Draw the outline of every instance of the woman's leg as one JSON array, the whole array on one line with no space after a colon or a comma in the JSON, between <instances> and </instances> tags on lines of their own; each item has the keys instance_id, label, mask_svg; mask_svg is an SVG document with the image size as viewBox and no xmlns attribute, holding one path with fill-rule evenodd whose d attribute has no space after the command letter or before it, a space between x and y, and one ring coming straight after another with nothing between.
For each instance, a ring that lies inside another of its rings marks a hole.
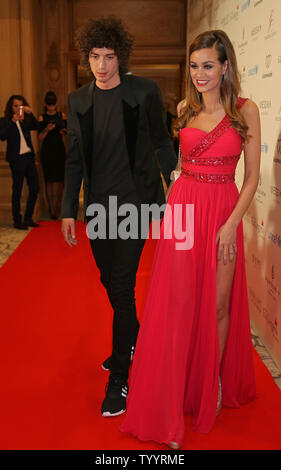
<instances>
[{"instance_id":1,"label":"woman's leg","mask_svg":"<svg viewBox=\"0 0 281 470\"><path fill-rule=\"evenodd\" d=\"M236 256L234 256L234 259L226 264L224 264L222 260L218 261L217 269L216 282L216 306L218 326L219 345L220 353L220 362L222 358L228 334L230 317L229 314L229 303L233 280L235 270L236 260Z\"/></svg>"},{"instance_id":2,"label":"woman's leg","mask_svg":"<svg viewBox=\"0 0 281 470\"><path fill-rule=\"evenodd\" d=\"M59 217L61 212L61 206L63 191L64 187L64 183L59 181L55 183L54 183L56 187L55 196L55 213L54 211L55 216Z\"/></svg>"},{"instance_id":3,"label":"woman's leg","mask_svg":"<svg viewBox=\"0 0 281 470\"><path fill-rule=\"evenodd\" d=\"M54 184L55 183L46 181L45 184L46 192L46 196L48 207L48 208L51 218L54 218L55 216L54 197Z\"/></svg>"}]
</instances>

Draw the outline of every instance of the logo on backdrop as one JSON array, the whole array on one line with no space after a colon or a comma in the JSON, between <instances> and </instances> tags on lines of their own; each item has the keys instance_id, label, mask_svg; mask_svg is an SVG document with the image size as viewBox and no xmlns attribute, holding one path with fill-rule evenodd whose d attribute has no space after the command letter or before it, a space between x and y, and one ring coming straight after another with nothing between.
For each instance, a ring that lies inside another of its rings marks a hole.
<instances>
[{"instance_id":1,"label":"logo on backdrop","mask_svg":"<svg viewBox=\"0 0 281 470\"><path fill-rule=\"evenodd\" d=\"M233 10L229 13L223 17L222 16L221 22L221 26L224 27L226 26L233 21L237 21L239 17L239 5L236 5L235 9ZM195 8L197 7L195 4Z\"/></svg>"},{"instance_id":2,"label":"logo on backdrop","mask_svg":"<svg viewBox=\"0 0 281 470\"><path fill-rule=\"evenodd\" d=\"M262 188L262 176L260 173L259 179L259 183L258 187L256 191L255 198L256 201L262 204L264 204L264 201L266 197L266 193Z\"/></svg>"},{"instance_id":3,"label":"logo on backdrop","mask_svg":"<svg viewBox=\"0 0 281 470\"><path fill-rule=\"evenodd\" d=\"M268 115L271 109L272 105L272 104L271 100L263 100L259 102L259 107L261 111L261 115L266 116Z\"/></svg>"},{"instance_id":4,"label":"logo on backdrop","mask_svg":"<svg viewBox=\"0 0 281 470\"><path fill-rule=\"evenodd\" d=\"M281 200L281 189L279 187L275 186L272 185L271 188L271 193L274 197L275 202L279 204L280 204Z\"/></svg>"},{"instance_id":5,"label":"logo on backdrop","mask_svg":"<svg viewBox=\"0 0 281 470\"><path fill-rule=\"evenodd\" d=\"M248 223L253 226L256 231L258 237L262 239L263 240L265 240L265 234L264 221L258 222L256 217L254 216L248 211L244 217L244 220Z\"/></svg>"},{"instance_id":6,"label":"logo on backdrop","mask_svg":"<svg viewBox=\"0 0 281 470\"><path fill-rule=\"evenodd\" d=\"M272 60L272 56L273 55L269 54L267 56L266 54L265 62L266 68L269 68L271 66Z\"/></svg>"},{"instance_id":7,"label":"logo on backdrop","mask_svg":"<svg viewBox=\"0 0 281 470\"><path fill-rule=\"evenodd\" d=\"M258 269L260 269L261 265L261 260L254 254L252 254L252 262L254 266Z\"/></svg>"},{"instance_id":8,"label":"logo on backdrop","mask_svg":"<svg viewBox=\"0 0 281 470\"><path fill-rule=\"evenodd\" d=\"M265 58L265 65L266 69L270 70L268 69L271 67L272 61L272 56L271 54L267 54ZM269 72L268 70L268 72L262 75L263 80L265 78L273 77L272 76L272 72Z\"/></svg>"},{"instance_id":9,"label":"logo on backdrop","mask_svg":"<svg viewBox=\"0 0 281 470\"><path fill-rule=\"evenodd\" d=\"M281 238L280 234L277 233L275 234L271 232L268 232L268 239L272 241L271 242L275 244L278 248L281 248Z\"/></svg>"},{"instance_id":10,"label":"logo on backdrop","mask_svg":"<svg viewBox=\"0 0 281 470\"><path fill-rule=\"evenodd\" d=\"M264 307L262 313L271 331L272 335L273 338L278 342L279 342L278 331L278 323L276 318L274 314L266 308Z\"/></svg>"},{"instance_id":11,"label":"logo on backdrop","mask_svg":"<svg viewBox=\"0 0 281 470\"><path fill-rule=\"evenodd\" d=\"M259 105L261 109L267 109L271 108L271 100L262 100Z\"/></svg>"},{"instance_id":12,"label":"logo on backdrop","mask_svg":"<svg viewBox=\"0 0 281 470\"><path fill-rule=\"evenodd\" d=\"M266 40L273 38L276 34L275 27L274 28L275 18L275 14L273 9L272 9L269 14L268 21L267 29L267 33L265 37L265 41Z\"/></svg>"},{"instance_id":13,"label":"logo on backdrop","mask_svg":"<svg viewBox=\"0 0 281 470\"><path fill-rule=\"evenodd\" d=\"M269 147L267 142L266 142L262 144L261 147L261 152L264 153L268 153Z\"/></svg>"},{"instance_id":14,"label":"logo on backdrop","mask_svg":"<svg viewBox=\"0 0 281 470\"><path fill-rule=\"evenodd\" d=\"M259 0L254 3L254 8L260 5L263 1L264 0Z\"/></svg>"},{"instance_id":15,"label":"logo on backdrop","mask_svg":"<svg viewBox=\"0 0 281 470\"><path fill-rule=\"evenodd\" d=\"M256 26L255 25L251 32L251 36L255 36L260 33L262 29L262 25L260 24Z\"/></svg>"},{"instance_id":16,"label":"logo on backdrop","mask_svg":"<svg viewBox=\"0 0 281 470\"><path fill-rule=\"evenodd\" d=\"M251 0L247 0L242 4L241 9L243 13L247 8L249 8L250 4L251 4Z\"/></svg>"},{"instance_id":17,"label":"logo on backdrop","mask_svg":"<svg viewBox=\"0 0 281 470\"><path fill-rule=\"evenodd\" d=\"M273 27L274 17L274 10L271 10L269 18L268 28L268 32L270 32L271 31Z\"/></svg>"},{"instance_id":18,"label":"logo on backdrop","mask_svg":"<svg viewBox=\"0 0 281 470\"><path fill-rule=\"evenodd\" d=\"M245 52L245 48L248 44L248 42L249 41L245 40L245 27L244 25L242 32L242 42L238 43L238 47L239 55L243 55Z\"/></svg>"},{"instance_id":19,"label":"logo on backdrop","mask_svg":"<svg viewBox=\"0 0 281 470\"><path fill-rule=\"evenodd\" d=\"M275 118L276 121L281 121L281 102L280 100L279 106L278 113L277 111L277 116Z\"/></svg>"},{"instance_id":20,"label":"logo on backdrop","mask_svg":"<svg viewBox=\"0 0 281 470\"><path fill-rule=\"evenodd\" d=\"M257 311L261 314L262 312L262 302L261 300L256 293L256 287L254 291L250 286L249 289L249 295L251 303L253 304Z\"/></svg>"},{"instance_id":21,"label":"logo on backdrop","mask_svg":"<svg viewBox=\"0 0 281 470\"><path fill-rule=\"evenodd\" d=\"M261 34L262 29L262 25L260 24L256 26L251 30L251 35L253 39L254 40L258 39L260 32Z\"/></svg>"},{"instance_id":22,"label":"logo on backdrop","mask_svg":"<svg viewBox=\"0 0 281 470\"><path fill-rule=\"evenodd\" d=\"M275 302L279 302L280 300L280 290L278 286L276 285L275 279L275 268L273 264L271 268L270 276L267 276L266 274L265 278L267 286L267 291L268 293Z\"/></svg>"},{"instance_id":23,"label":"logo on backdrop","mask_svg":"<svg viewBox=\"0 0 281 470\"><path fill-rule=\"evenodd\" d=\"M248 76L251 77L249 76L254 76L258 74L259 67L257 66L259 65L255 65L255 66L249 69L248 72Z\"/></svg>"}]
</instances>

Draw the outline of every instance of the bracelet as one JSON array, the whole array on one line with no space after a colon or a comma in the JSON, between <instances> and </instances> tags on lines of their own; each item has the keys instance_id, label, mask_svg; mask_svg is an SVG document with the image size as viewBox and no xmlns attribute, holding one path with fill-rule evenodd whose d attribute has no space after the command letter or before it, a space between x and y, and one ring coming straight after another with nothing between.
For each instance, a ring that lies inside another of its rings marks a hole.
<instances>
[{"instance_id":1,"label":"bracelet","mask_svg":"<svg viewBox=\"0 0 281 470\"><path fill-rule=\"evenodd\" d=\"M170 180L172 181L176 181L178 177L179 177L181 172L177 170L173 170L170 175Z\"/></svg>"}]
</instances>

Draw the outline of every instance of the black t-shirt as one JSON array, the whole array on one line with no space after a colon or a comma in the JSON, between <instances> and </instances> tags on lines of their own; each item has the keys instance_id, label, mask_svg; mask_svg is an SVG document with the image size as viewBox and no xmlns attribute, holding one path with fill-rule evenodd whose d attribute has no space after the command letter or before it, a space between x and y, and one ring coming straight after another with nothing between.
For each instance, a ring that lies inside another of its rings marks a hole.
<instances>
[{"instance_id":1,"label":"black t-shirt","mask_svg":"<svg viewBox=\"0 0 281 470\"><path fill-rule=\"evenodd\" d=\"M130 166L126 143L124 127L122 103L120 85L114 88L105 90L99 89L96 85L94 93L94 110L93 121L94 125L93 134L93 152L92 169L90 189L90 202L98 202L108 208L108 196L117 196L118 206L123 203L136 203L139 199L137 193Z\"/></svg>"}]
</instances>

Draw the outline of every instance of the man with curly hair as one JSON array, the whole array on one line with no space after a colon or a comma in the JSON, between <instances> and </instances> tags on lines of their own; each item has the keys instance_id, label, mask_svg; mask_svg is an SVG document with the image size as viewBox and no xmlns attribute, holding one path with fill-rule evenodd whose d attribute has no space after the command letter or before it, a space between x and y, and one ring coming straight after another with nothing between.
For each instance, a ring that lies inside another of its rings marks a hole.
<instances>
[{"instance_id":1,"label":"man with curly hair","mask_svg":"<svg viewBox=\"0 0 281 470\"><path fill-rule=\"evenodd\" d=\"M82 57L81 63L91 71L94 77L93 81L70 94L68 101L68 152L65 174L65 187L62 208L62 232L67 243L71 246L76 244L75 233L75 220L78 209L78 199L82 177L84 181L84 194L85 214L89 215L86 209L95 202L105 207L105 221L106 227L110 226L110 197L116 197L118 209L124 203L134 204L140 216L141 204L164 203L165 199L160 173L160 169L168 185L170 173L176 166L176 158L166 126L161 96L158 86L153 81L128 74L128 64L133 45L133 39L120 20L112 17L95 20L91 19L79 30L77 37L77 45ZM107 230L105 240L101 237L90 241L93 254L101 275L101 281L105 288L114 312L113 321L113 341L112 354L103 364L103 368L110 371L109 383L101 411L103 416L114 416L122 414L126 409L126 399L128 391L128 380L131 352L135 344L139 326L136 313L135 298L136 273L145 240L141 236L124 239L119 234L113 240ZM118 215L117 220L118 226L125 217Z\"/></svg>"}]
</instances>

